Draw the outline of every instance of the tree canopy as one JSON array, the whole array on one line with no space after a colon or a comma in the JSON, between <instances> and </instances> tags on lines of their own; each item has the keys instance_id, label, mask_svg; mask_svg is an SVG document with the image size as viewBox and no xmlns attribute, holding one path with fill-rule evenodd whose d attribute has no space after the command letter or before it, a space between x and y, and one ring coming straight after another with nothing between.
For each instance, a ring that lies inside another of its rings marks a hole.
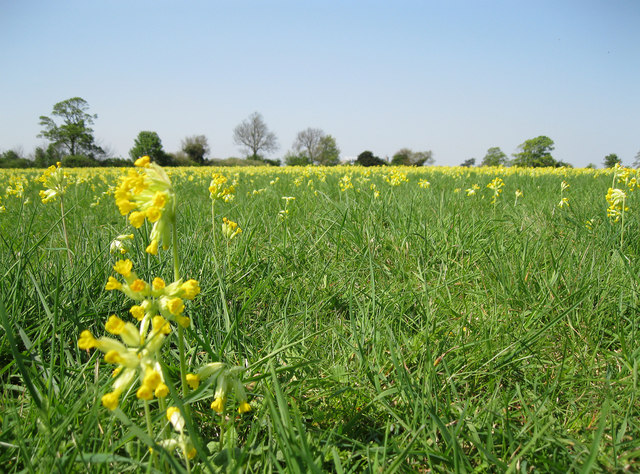
<instances>
[{"instance_id":1,"label":"tree canopy","mask_svg":"<svg viewBox=\"0 0 640 474\"><path fill-rule=\"evenodd\" d=\"M622 164L622 160L617 156L618 155L613 153L606 156L605 156L603 164L604 164L605 168L612 168L617 164Z\"/></svg>"},{"instance_id":2,"label":"tree canopy","mask_svg":"<svg viewBox=\"0 0 640 474\"><path fill-rule=\"evenodd\" d=\"M432 151L415 152L408 148L402 148L395 153L392 158L391 164L394 165L417 166L422 166L426 164L432 164L434 160Z\"/></svg>"},{"instance_id":3,"label":"tree canopy","mask_svg":"<svg viewBox=\"0 0 640 474\"><path fill-rule=\"evenodd\" d=\"M520 151L514 154L513 165L523 167L541 167L558 166L558 162L553 157L550 152L554 150L554 141L545 136L538 136L538 137L527 140L518 147Z\"/></svg>"},{"instance_id":4,"label":"tree canopy","mask_svg":"<svg viewBox=\"0 0 640 474\"><path fill-rule=\"evenodd\" d=\"M481 166L496 166L507 165L509 161L507 155L498 147L490 147L487 151L480 165Z\"/></svg>"},{"instance_id":5,"label":"tree canopy","mask_svg":"<svg viewBox=\"0 0 640 474\"><path fill-rule=\"evenodd\" d=\"M206 136L202 135L196 135L194 136L189 136L182 140L181 149L188 157L192 161L198 164L204 164L205 158L208 154L210 150Z\"/></svg>"},{"instance_id":6,"label":"tree canopy","mask_svg":"<svg viewBox=\"0 0 640 474\"><path fill-rule=\"evenodd\" d=\"M164 151L161 140L156 132L150 131L141 131L135 140L133 148L129 152L131 159L135 161L137 159L142 156L149 156L153 161L162 166L165 166L171 164L171 157Z\"/></svg>"},{"instance_id":7,"label":"tree canopy","mask_svg":"<svg viewBox=\"0 0 640 474\"><path fill-rule=\"evenodd\" d=\"M367 167L368 166L384 166L388 164L386 161L376 156L370 151L367 150L361 153L357 158L355 164Z\"/></svg>"},{"instance_id":8,"label":"tree canopy","mask_svg":"<svg viewBox=\"0 0 640 474\"><path fill-rule=\"evenodd\" d=\"M38 136L48 140L67 155L75 155L84 154L93 158L95 154L102 154L103 150L94 143L93 129L91 127L98 115L86 113L90 106L85 100L79 97L74 97L55 104L52 111L51 116L62 119L62 123L58 124L55 120L47 116L40 116L40 126L45 127Z\"/></svg>"},{"instance_id":9,"label":"tree canopy","mask_svg":"<svg viewBox=\"0 0 640 474\"><path fill-rule=\"evenodd\" d=\"M259 152L269 153L277 150L279 147L276 135L269 130L261 115L255 111L249 118L238 125L234 130L233 142L242 147L243 151L251 154L248 156L252 159L261 159Z\"/></svg>"}]
</instances>

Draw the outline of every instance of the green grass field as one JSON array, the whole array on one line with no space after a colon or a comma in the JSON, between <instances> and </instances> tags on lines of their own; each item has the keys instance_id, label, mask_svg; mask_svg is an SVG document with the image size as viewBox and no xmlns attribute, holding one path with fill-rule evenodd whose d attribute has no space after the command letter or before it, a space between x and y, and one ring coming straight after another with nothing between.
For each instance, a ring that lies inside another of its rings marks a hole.
<instances>
[{"instance_id":1,"label":"green grass field","mask_svg":"<svg viewBox=\"0 0 640 474\"><path fill-rule=\"evenodd\" d=\"M169 171L176 195L177 244L155 256L146 253L151 224L134 229L115 205L113 190L122 171L100 169L71 172L64 197L66 244L59 199L42 204L37 172L0 171L0 304L1 337L0 465L5 472L243 471L252 472L610 472L640 470L640 404L638 400L640 247L637 192L630 177L615 184L613 171L482 168L337 168L180 168ZM98 350L80 350L77 340L85 329L99 339L111 314L137 325L128 311L133 302L121 292L104 290L116 260L129 258L140 279L174 281L174 249L179 255L179 275L198 281L202 292L184 306L191 326L168 333L159 355L169 396L144 402L136 396L137 380L122 395L115 411L102 406L101 397L112 390L114 365ZM251 411L238 414L241 396L231 389L223 415L212 410L216 379L182 395L180 354L189 372L211 361L240 367ZM162 441L180 436L164 416L166 405L179 407L186 421L182 434L197 454L190 460ZM208 185L215 171L236 182L233 201L216 201L214 227ZM625 214L616 222L607 217L607 191L613 184L627 193ZM131 234L131 251L123 256L110 254L110 243L120 234ZM223 216L237 223L243 232L229 242L221 231ZM497 176L505 180L499 196L486 186Z\"/></svg>"}]
</instances>

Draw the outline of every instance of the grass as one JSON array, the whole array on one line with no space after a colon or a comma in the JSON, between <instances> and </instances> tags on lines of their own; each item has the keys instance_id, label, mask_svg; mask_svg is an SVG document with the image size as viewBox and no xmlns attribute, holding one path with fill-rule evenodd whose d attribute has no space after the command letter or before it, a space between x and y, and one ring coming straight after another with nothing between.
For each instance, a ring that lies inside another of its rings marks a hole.
<instances>
[{"instance_id":1,"label":"grass","mask_svg":"<svg viewBox=\"0 0 640 474\"><path fill-rule=\"evenodd\" d=\"M621 225L607 220L605 196L613 175L594 171L433 168L395 170L409 180L394 187L385 180L391 169L219 169L238 182L234 201L216 204L217 238L212 241L209 191L210 169L175 169L171 175L179 199L178 228L182 276L199 280L202 292L187 308L194 324L187 330L186 353L190 367L217 360L248 367L244 377L253 411L221 418L209 408L213 386L173 399L184 409L188 433L199 453L189 468L198 471L291 472L602 472L640 469L640 431L638 394L640 250L634 193L630 193L624 241L620 243ZM150 445L160 454L155 468L180 472L187 468L180 456L157 447L163 431L147 434L141 402L131 393L113 413L102 406L99 398L109 390L111 368L97 352L80 351L76 339L85 328L100 336L110 313L125 317L130 304L122 294L103 290L113 264L108 245L117 234L132 232L110 197L100 195L116 182L117 171L82 171L65 196L65 216L73 264L69 263L57 204L41 205L34 173L2 172L0 189L23 179L23 196L2 196L0 271L1 371L0 463L6 472L119 472L147 470ZM152 258L144 252L150 228L136 230L131 258L139 275L149 280L158 275L172 282L173 262L170 250ZM174 338L166 347L164 375L179 384L178 348ZM218 231L223 215L239 223L244 233L227 244ZM494 207L487 184L499 175L505 186ZM153 401L153 426L166 426L166 420ZM566 180L569 207L559 207L561 181ZM354 188L340 191L339 179L351 173ZM286 204L282 197L291 195L286 220L277 217ZM481 188L471 197L465 191L475 183ZM420 178L431 182L428 188L418 187ZM514 205L516 188L524 193Z\"/></svg>"}]
</instances>

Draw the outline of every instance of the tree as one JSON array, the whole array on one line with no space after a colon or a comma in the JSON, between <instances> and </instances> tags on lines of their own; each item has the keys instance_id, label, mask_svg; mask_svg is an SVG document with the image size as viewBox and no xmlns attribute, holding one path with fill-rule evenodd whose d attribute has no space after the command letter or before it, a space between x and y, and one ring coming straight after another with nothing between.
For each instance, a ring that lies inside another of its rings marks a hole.
<instances>
[{"instance_id":1,"label":"tree","mask_svg":"<svg viewBox=\"0 0 640 474\"><path fill-rule=\"evenodd\" d=\"M514 158L513 163L515 166L526 167L542 167L557 166L558 164L551 154L554 148L554 141L545 136L539 136L535 138L527 140L519 146L520 152L513 154Z\"/></svg>"},{"instance_id":2,"label":"tree","mask_svg":"<svg viewBox=\"0 0 640 474\"><path fill-rule=\"evenodd\" d=\"M340 150L337 145L335 138L330 135L325 135L321 140L319 146L320 152L317 161L319 165L328 166L334 166L339 164L340 160Z\"/></svg>"},{"instance_id":3,"label":"tree","mask_svg":"<svg viewBox=\"0 0 640 474\"><path fill-rule=\"evenodd\" d=\"M248 156L252 159L261 159L258 152L262 151L268 153L275 151L279 148L276 135L269 131L262 117L258 112L254 112L249 118L237 126L234 130L234 143L242 147L244 152L252 154Z\"/></svg>"},{"instance_id":4,"label":"tree","mask_svg":"<svg viewBox=\"0 0 640 474\"><path fill-rule=\"evenodd\" d=\"M387 162L380 158L376 156L370 151L367 150L361 153L357 158L355 164L367 167L370 166L383 166L387 165Z\"/></svg>"},{"instance_id":5,"label":"tree","mask_svg":"<svg viewBox=\"0 0 640 474\"><path fill-rule=\"evenodd\" d=\"M474 166L476 161L475 158L470 158L461 163L460 167L470 167Z\"/></svg>"},{"instance_id":6,"label":"tree","mask_svg":"<svg viewBox=\"0 0 640 474\"><path fill-rule=\"evenodd\" d=\"M616 155L618 154L613 154L613 153L606 156L605 156L603 164L604 164L605 168L612 168L617 164L623 165L621 159Z\"/></svg>"},{"instance_id":7,"label":"tree","mask_svg":"<svg viewBox=\"0 0 640 474\"><path fill-rule=\"evenodd\" d=\"M133 161L143 156L149 156L153 161L162 166L170 165L172 161L170 156L164 151L161 140L156 132L150 131L141 131L135 140L133 148L128 152Z\"/></svg>"},{"instance_id":8,"label":"tree","mask_svg":"<svg viewBox=\"0 0 640 474\"><path fill-rule=\"evenodd\" d=\"M311 163L319 161L320 147L321 142L325 135L321 129L315 128L308 128L298 133L293 145L293 149L297 154L306 156Z\"/></svg>"},{"instance_id":9,"label":"tree","mask_svg":"<svg viewBox=\"0 0 640 474\"><path fill-rule=\"evenodd\" d=\"M430 164L434 162L432 151L415 152L408 148L402 148L393 155L391 163L393 165L416 166L422 166L425 164Z\"/></svg>"},{"instance_id":10,"label":"tree","mask_svg":"<svg viewBox=\"0 0 640 474\"><path fill-rule=\"evenodd\" d=\"M79 97L75 97L55 104L51 115L62 119L62 124L58 125L53 119L47 116L40 116L40 126L45 127L38 136L49 140L52 144L66 152L67 155L74 155L85 154L92 156L96 153L103 153L102 149L94 143L93 129L90 127L98 116L87 113L89 106L85 100Z\"/></svg>"},{"instance_id":11,"label":"tree","mask_svg":"<svg viewBox=\"0 0 640 474\"><path fill-rule=\"evenodd\" d=\"M508 164L508 158L506 154L498 147L489 148L480 165L481 166L502 166Z\"/></svg>"},{"instance_id":12,"label":"tree","mask_svg":"<svg viewBox=\"0 0 640 474\"><path fill-rule=\"evenodd\" d=\"M291 151L290 151L285 154L284 159L286 166L307 166L313 164L306 155L302 155Z\"/></svg>"},{"instance_id":13,"label":"tree","mask_svg":"<svg viewBox=\"0 0 640 474\"><path fill-rule=\"evenodd\" d=\"M181 149L189 158L189 159L198 164L204 164L205 156L210 152L207 138L203 135L195 135L197 136L186 137L181 144Z\"/></svg>"}]
</instances>

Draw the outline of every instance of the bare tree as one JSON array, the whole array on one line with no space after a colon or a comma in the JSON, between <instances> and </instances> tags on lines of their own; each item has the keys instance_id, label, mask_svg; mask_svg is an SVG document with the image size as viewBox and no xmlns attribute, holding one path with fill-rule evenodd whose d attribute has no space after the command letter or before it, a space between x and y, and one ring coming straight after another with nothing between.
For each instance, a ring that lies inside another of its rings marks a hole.
<instances>
[{"instance_id":1,"label":"bare tree","mask_svg":"<svg viewBox=\"0 0 640 474\"><path fill-rule=\"evenodd\" d=\"M318 162L322 150L321 147L322 140L325 136L325 134L321 129L313 128L308 128L299 132L293 145L293 148L298 154L306 156L311 163Z\"/></svg>"},{"instance_id":2,"label":"bare tree","mask_svg":"<svg viewBox=\"0 0 640 474\"><path fill-rule=\"evenodd\" d=\"M254 112L249 118L237 126L234 130L234 143L242 147L246 153L252 152L250 156L253 159L260 159L258 152L262 151L266 153L275 151L279 148L276 135L269 131L262 117L258 112Z\"/></svg>"}]
</instances>

